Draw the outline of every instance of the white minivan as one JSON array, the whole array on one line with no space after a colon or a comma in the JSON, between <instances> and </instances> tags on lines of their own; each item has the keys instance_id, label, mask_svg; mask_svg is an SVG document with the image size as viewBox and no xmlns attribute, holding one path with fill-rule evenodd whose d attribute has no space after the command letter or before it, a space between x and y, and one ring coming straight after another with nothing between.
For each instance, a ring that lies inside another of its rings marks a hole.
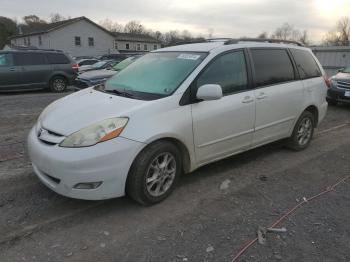
<instances>
[{"instance_id":1,"label":"white minivan","mask_svg":"<svg viewBox=\"0 0 350 262\"><path fill-rule=\"evenodd\" d=\"M128 195L141 204L148 205L156 203L166 198L172 192L181 173L188 173L208 163L278 140L286 138L288 146L295 150L302 150L309 145L314 129L325 116L327 109L327 81L322 67L309 49L289 43L270 43L238 40L223 40L177 46L156 50L144 56L102 85L95 86L67 96L54 102L43 111L29 135L28 142L29 153L35 173L44 184L59 194L74 198L93 200L108 199Z\"/></svg>"}]
</instances>

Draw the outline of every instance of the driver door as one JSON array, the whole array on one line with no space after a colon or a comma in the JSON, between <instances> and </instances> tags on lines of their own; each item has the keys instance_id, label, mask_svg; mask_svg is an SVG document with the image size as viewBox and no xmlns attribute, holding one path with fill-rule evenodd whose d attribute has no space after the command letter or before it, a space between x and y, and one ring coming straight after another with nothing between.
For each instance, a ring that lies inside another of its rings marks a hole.
<instances>
[{"instance_id":1,"label":"driver door","mask_svg":"<svg viewBox=\"0 0 350 262\"><path fill-rule=\"evenodd\" d=\"M197 163L200 165L248 149L251 145L253 137L255 118L255 101L254 94L249 85L245 54L243 50L221 54L216 58L204 69L195 82L193 92L196 93L198 88L205 84L218 84L222 87L223 95L222 99L211 101L202 101L192 105L193 133Z\"/></svg>"}]
</instances>

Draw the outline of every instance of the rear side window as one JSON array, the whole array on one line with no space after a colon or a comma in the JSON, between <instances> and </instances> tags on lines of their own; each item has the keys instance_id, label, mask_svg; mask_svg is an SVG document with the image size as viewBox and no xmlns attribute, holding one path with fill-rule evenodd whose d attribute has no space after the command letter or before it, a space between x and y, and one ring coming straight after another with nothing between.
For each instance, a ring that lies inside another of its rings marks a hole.
<instances>
[{"instance_id":1,"label":"rear side window","mask_svg":"<svg viewBox=\"0 0 350 262\"><path fill-rule=\"evenodd\" d=\"M29 65L43 65L47 64L45 55L42 53L16 53L15 56L15 61L16 65L24 66Z\"/></svg>"},{"instance_id":2,"label":"rear side window","mask_svg":"<svg viewBox=\"0 0 350 262\"><path fill-rule=\"evenodd\" d=\"M255 79L257 86L263 86L272 85L285 82L291 81L295 79L293 66L289 56L286 50L274 49L252 49L251 52L253 60L253 64L255 71Z\"/></svg>"},{"instance_id":3,"label":"rear side window","mask_svg":"<svg viewBox=\"0 0 350 262\"><path fill-rule=\"evenodd\" d=\"M57 53L50 53L46 54L48 58L49 63L52 64L69 64L70 62L68 58L63 54Z\"/></svg>"},{"instance_id":4,"label":"rear side window","mask_svg":"<svg viewBox=\"0 0 350 262\"><path fill-rule=\"evenodd\" d=\"M297 66L299 74L301 78L302 79L306 79L318 77L322 76L321 70L320 69L312 55L307 51L295 49L291 49L291 52L293 56Z\"/></svg>"},{"instance_id":5,"label":"rear side window","mask_svg":"<svg viewBox=\"0 0 350 262\"><path fill-rule=\"evenodd\" d=\"M247 76L246 67L245 57L243 51L238 51L236 52L228 53L220 56L213 61L201 74L197 80L196 86L199 87L205 84L219 84L222 88L223 94L227 95L244 90L248 89L248 80Z\"/></svg>"},{"instance_id":6,"label":"rear side window","mask_svg":"<svg viewBox=\"0 0 350 262\"><path fill-rule=\"evenodd\" d=\"M13 58L12 54L0 54L0 67L11 66L13 65Z\"/></svg>"}]
</instances>

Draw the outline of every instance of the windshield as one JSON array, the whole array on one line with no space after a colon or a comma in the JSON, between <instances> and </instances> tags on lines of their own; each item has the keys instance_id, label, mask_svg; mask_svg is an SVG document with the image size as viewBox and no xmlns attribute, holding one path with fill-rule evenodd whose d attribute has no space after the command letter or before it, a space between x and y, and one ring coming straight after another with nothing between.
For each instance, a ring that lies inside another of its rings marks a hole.
<instances>
[{"instance_id":1,"label":"windshield","mask_svg":"<svg viewBox=\"0 0 350 262\"><path fill-rule=\"evenodd\" d=\"M103 65L107 63L106 61L101 61L96 63L95 63L91 66L94 68L99 68L103 66Z\"/></svg>"},{"instance_id":2,"label":"windshield","mask_svg":"<svg viewBox=\"0 0 350 262\"><path fill-rule=\"evenodd\" d=\"M117 64L113 67L114 70L119 71L125 68L131 64L136 58L134 57L130 57L126 59L125 59Z\"/></svg>"},{"instance_id":3,"label":"windshield","mask_svg":"<svg viewBox=\"0 0 350 262\"><path fill-rule=\"evenodd\" d=\"M344 73L349 73L350 75L350 67L347 67L341 71Z\"/></svg>"},{"instance_id":4,"label":"windshield","mask_svg":"<svg viewBox=\"0 0 350 262\"><path fill-rule=\"evenodd\" d=\"M117 90L146 93L162 96L167 96L173 93L187 77L203 60L206 57L207 53L172 52L159 52L157 53L150 53L142 57L113 77L106 82L105 91L110 91Z\"/></svg>"}]
</instances>

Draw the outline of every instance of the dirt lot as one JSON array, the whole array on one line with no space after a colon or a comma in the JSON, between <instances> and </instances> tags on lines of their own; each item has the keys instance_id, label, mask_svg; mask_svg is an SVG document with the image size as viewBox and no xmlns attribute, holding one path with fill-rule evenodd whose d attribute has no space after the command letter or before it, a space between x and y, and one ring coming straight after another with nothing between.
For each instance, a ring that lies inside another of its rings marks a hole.
<instances>
[{"instance_id":1,"label":"dirt lot","mask_svg":"<svg viewBox=\"0 0 350 262\"><path fill-rule=\"evenodd\" d=\"M350 106L330 107L327 117L317 131L312 144L307 150L298 153L285 150L279 142L204 167L182 178L179 186L169 199L155 206L147 208L141 207L126 198L95 202L69 199L58 195L42 185L34 175L27 156L25 142L27 133L44 107L63 95L40 93L0 95L0 261L160 261L230 261L244 243L255 238L258 226L269 226L288 210L306 197L316 194L350 174L350 123ZM280 225L287 228L287 233L269 234L266 246L254 244L238 261L350 261L350 180L346 180L330 193L306 204Z\"/></svg>"}]
</instances>

